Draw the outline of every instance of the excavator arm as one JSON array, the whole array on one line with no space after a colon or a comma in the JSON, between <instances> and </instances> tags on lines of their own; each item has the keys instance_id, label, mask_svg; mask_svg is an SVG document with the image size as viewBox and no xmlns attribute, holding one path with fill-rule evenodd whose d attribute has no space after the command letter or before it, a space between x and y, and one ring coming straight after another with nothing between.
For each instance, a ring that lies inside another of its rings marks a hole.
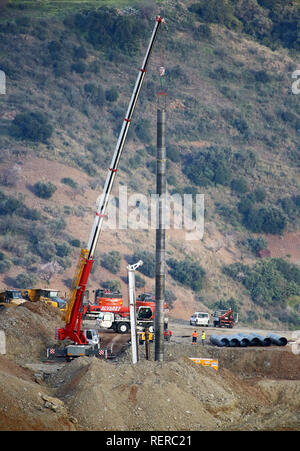
<instances>
[{"instance_id":1,"label":"excavator arm","mask_svg":"<svg viewBox=\"0 0 300 451\"><path fill-rule=\"evenodd\" d=\"M81 324L84 305L83 304L84 295L93 263L93 258L102 228L110 193L112 189L123 149L131 122L133 114L145 76L147 67L157 34L160 27L165 20L157 15L156 21L142 65L139 71L137 78L129 104L121 129L117 143L108 172L90 235L87 248L81 250L80 256L70 292L68 303L68 307L65 318L66 322L65 327L57 330L56 338L59 340L69 339L78 344L86 344L86 339L81 328Z\"/></svg>"}]
</instances>

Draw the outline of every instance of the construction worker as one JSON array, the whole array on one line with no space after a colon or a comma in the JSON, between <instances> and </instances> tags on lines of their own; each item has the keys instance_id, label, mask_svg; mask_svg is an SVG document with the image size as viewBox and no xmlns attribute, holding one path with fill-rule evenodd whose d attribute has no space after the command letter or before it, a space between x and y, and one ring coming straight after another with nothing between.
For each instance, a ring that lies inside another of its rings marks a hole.
<instances>
[{"instance_id":1,"label":"construction worker","mask_svg":"<svg viewBox=\"0 0 300 451\"><path fill-rule=\"evenodd\" d=\"M204 331L202 331L201 338L202 342L202 346L204 346L206 336Z\"/></svg>"},{"instance_id":2,"label":"construction worker","mask_svg":"<svg viewBox=\"0 0 300 451\"><path fill-rule=\"evenodd\" d=\"M196 343L195 344L197 343L197 339L198 335L197 331L195 330L192 335L192 343Z\"/></svg>"}]
</instances>

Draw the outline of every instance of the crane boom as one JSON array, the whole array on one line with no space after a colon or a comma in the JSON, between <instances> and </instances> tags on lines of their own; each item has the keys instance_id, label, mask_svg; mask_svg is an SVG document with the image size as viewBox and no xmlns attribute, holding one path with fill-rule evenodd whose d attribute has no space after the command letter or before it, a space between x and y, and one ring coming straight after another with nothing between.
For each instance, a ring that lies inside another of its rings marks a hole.
<instances>
[{"instance_id":1,"label":"crane boom","mask_svg":"<svg viewBox=\"0 0 300 451\"><path fill-rule=\"evenodd\" d=\"M120 159L136 104L145 76L146 70L157 34L160 26L165 20L161 17L156 15L156 21L142 65L139 71L126 114L121 129L117 143L108 172L101 197L98 206L93 225L88 242L87 249L81 249L81 253L79 259L77 269L73 281L68 304L68 308L65 319L66 323L65 327L57 330L57 339L62 340L68 338L79 344L86 344L87 340L81 328L81 324L83 297L85 292L90 272L94 261L93 258L102 229L105 213L109 198L114 182Z\"/></svg>"}]
</instances>

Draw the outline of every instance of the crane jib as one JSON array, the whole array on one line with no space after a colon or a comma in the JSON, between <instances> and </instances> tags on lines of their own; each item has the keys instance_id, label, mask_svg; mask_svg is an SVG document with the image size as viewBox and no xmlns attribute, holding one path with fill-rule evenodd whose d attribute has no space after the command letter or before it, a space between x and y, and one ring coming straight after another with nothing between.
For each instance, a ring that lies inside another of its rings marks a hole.
<instances>
[{"instance_id":1,"label":"crane jib","mask_svg":"<svg viewBox=\"0 0 300 451\"><path fill-rule=\"evenodd\" d=\"M158 15L156 22L150 41L142 66L139 71L135 85L123 124L121 130L113 157L109 169L103 191L94 220L94 224L89 239L88 244L89 258L93 258L100 234L102 229L104 216L109 198L112 188L122 152L136 104L144 79L146 73L146 69L160 24L164 21Z\"/></svg>"},{"instance_id":2,"label":"crane jib","mask_svg":"<svg viewBox=\"0 0 300 451\"><path fill-rule=\"evenodd\" d=\"M120 159L136 104L144 79L146 73L146 69L157 34L159 28L164 19L157 15L156 21L142 66L139 70L138 76L133 91L126 114L121 129L111 163L109 167L103 190L94 220L87 247L83 252L88 254L81 259L81 267L76 285L73 290L72 297L72 302L69 306L65 327L58 330L58 338L62 340L66 338L69 338L76 342L81 344L87 342L81 330L81 321L82 317L81 308L84 294L93 262L93 258L103 224L106 209L117 171Z\"/></svg>"}]
</instances>

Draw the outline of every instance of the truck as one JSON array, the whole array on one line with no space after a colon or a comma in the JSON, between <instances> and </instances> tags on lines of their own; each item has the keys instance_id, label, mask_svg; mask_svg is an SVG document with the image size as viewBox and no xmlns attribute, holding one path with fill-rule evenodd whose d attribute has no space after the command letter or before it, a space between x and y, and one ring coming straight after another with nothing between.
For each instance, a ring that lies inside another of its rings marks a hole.
<instances>
[{"instance_id":1,"label":"truck","mask_svg":"<svg viewBox=\"0 0 300 451\"><path fill-rule=\"evenodd\" d=\"M89 300L85 303L84 302L83 311L84 319L90 319L92 320L97 319L102 312L102 306L110 305L113 306L123 306L123 301L122 294L118 291L112 291L105 289L100 288L95 290L94 303Z\"/></svg>"},{"instance_id":2,"label":"truck","mask_svg":"<svg viewBox=\"0 0 300 451\"><path fill-rule=\"evenodd\" d=\"M26 300L23 296L20 290L16 290L12 289L13 290L4 290L0 292L0 304L1 308L20 305L26 302Z\"/></svg>"},{"instance_id":3,"label":"truck","mask_svg":"<svg viewBox=\"0 0 300 451\"><path fill-rule=\"evenodd\" d=\"M197 326L204 326L208 327L209 325L209 314L206 312L195 312L191 315L190 320L190 325Z\"/></svg>"},{"instance_id":4,"label":"truck","mask_svg":"<svg viewBox=\"0 0 300 451\"><path fill-rule=\"evenodd\" d=\"M51 305L54 307L59 308L62 312L66 312L67 305L66 301L62 299L59 295L59 291L55 289L45 288L33 288L35 289L22 290L24 298L32 302L36 302L41 301Z\"/></svg>"},{"instance_id":5,"label":"truck","mask_svg":"<svg viewBox=\"0 0 300 451\"><path fill-rule=\"evenodd\" d=\"M158 32L164 20L161 16L156 16L155 23L145 56L142 64L138 70L138 74L132 94L121 128L113 156L110 164L108 170L102 193L99 200L88 242L86 248L82 248L78 260L69 295L67 309L65 313L65 326L57 329L56 334L57 340L62 342L66 340L71 341L73 348L69 348L72 355L69 354L69 358L79 356L84 348L84 353L94 353L101 357L99 342L95 344L87 338L89 333L96 337L97 333L91 329L85 331L82 327L82 322L85 308L87 304L86 299L87 285L94 261L95 251L103 228L108 202L118 170L120 160L134 112L135 108L146 73L148 64Z\"/></svg>"},{"instance_id":6,"label":"truck","mask_svg":"<svg viewBox=\"0 0 300 451\"><path fill-rule=\"evenodd\" d=\"M129 306L119 305L115 305L108 300L99 307L100 311L97 321L97 325L102 328L111 329L116 332L124 334L130 332L130 310ZM137 330L143 331L148 327L149 332L153 334L154 328L155 302L151 301L136 299L136 312Z\"/></svg>"},{"instance_id":7,"label":"truck","mask_svg":"<svg viewBox=\"0 0 300 451\"><path fill-rule=\"evenodd\" d=\"M230 309L224 310L216 310L213 314L213 326L216 327L222 327L233 328L234 326L237 322L237 318L235 319L233 314L233 310L231 307Z\"/></svg>"}]
</instances>

